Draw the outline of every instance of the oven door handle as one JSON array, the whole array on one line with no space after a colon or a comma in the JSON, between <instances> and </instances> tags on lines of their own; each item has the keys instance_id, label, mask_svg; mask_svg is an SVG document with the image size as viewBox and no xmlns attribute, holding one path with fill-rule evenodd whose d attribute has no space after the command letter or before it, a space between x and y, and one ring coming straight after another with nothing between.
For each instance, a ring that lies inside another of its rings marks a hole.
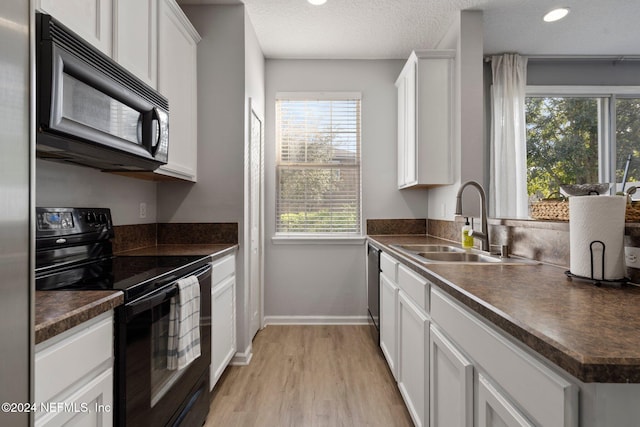
<instances>
[{"instance_id":1,"label":"oven door handle","mask_svg":"<svg viewBox=\"0 0 640 427\"><path fill-rule=\"evenodd\" d=\"M178 289L177 285L173 285L162 291L143 298L126 306L126 316L127 320L145 311L147 311L161 304L178 293Z\"/></svg>"},{"instance_id":2,"label":"oven door handle","mask_svg":"<svg viewBox=\"0 0 640 427\"><path fill-rule=\"evenodd\" d=\"M143 312L151 309L178 294L178 288L177 284L173 284L163 290L142 298L126 306L125 312L127 322L133 317ZM210 272L212 268L210 263L193 273L199 281L200 281L203 276Z\"/></svg>"}]
</instances>

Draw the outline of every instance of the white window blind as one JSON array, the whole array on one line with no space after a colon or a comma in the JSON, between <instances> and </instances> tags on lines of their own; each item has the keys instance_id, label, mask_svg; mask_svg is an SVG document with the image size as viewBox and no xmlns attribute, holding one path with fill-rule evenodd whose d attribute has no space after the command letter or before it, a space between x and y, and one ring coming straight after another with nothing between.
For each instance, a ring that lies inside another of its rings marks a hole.
<instances>
[{"instance_id":1,"label":"white window blind","mask_svg":"<svg viewBox=\"0 0 640 427\"><path fill-rule=\"evenodd\" d=\"M359 235L361 231L361 176L360 163L361 153L360 94L324 94L302 94L278 95L276 102L276 135L278 151L276 165L277 171L276 232L280 234L304 234Z\"/></svg>"}]
</instances>

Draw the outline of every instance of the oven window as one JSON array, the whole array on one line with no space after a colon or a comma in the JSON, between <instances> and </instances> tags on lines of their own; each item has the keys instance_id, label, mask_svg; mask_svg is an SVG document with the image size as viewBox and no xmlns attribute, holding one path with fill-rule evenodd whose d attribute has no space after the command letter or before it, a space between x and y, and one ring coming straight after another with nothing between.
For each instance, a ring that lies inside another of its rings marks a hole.
<instances>
[{"instance_id":1,"label":"oven window","mask_svg":"<svg viewBox=\"0 0 640 427\"><path fill-rule=\"evenodd\" d=\"M166 302L154 308L152 313L151 338L151 406L153 407L167 392L171 387L182 375L187 369L175 370L171 370L167 369L167 353L169 330L169 321L170 299Z\"/></svg>"},{"instance_id":2,"label":"oven window","mask_svg":"<svg viewBox=\"0 0 640 427\"><path fill-rule=\"evenodd\" d=\"M142 138L142 132L141 128L142 118L140 113L128 106L73 77L68 74L63 73L63 102L62 117L69 120L82 124L136 144L141 144Z\"/></svg>"}]
</instances>

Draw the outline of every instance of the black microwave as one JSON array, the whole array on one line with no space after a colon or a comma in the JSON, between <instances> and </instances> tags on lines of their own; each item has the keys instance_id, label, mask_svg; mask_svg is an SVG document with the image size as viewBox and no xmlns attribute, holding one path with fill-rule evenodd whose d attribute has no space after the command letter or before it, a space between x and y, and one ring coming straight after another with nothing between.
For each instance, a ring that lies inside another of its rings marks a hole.
<instances>
[{"instance_id":1,"label":"black microwave","mask_svg":"<svg viewBox=\"0 0 640 427\"><path fill-rule=\"evenodd\" d=\"M36 151L39 158L82 165L109 171L151 171L167 162L169 146L169 107L167 99L101 52L96 49L49 15L37 13L36 21Z\"/></svg>"}]
</instances>

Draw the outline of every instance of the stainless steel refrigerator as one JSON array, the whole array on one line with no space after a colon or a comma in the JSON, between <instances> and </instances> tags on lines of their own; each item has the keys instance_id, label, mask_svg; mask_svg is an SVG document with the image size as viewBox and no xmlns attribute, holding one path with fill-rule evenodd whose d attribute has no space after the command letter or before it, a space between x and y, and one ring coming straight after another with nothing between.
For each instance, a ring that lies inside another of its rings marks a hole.
<instances>
[{"instance_id":1,"label":"stainless steel refrigerator","mask_svg":"<svg viewBox=\"0 0 640 427\"><path fill-rule=\"evenodd\" d=\"M0 98L0 341L0 401L12 403L31 401L30 393L32 358L32 268L30 263L31 241L31 231L32 166L34 159L32 139L30 132L30 119L31 99L30 86L31 66L30 39L31 27L30 5L28 0L1 0L0 5ZM27 426L31 422L27 412L6 412L4 407L0 414L0 426Z\"/></svg>"}]
</instances>

